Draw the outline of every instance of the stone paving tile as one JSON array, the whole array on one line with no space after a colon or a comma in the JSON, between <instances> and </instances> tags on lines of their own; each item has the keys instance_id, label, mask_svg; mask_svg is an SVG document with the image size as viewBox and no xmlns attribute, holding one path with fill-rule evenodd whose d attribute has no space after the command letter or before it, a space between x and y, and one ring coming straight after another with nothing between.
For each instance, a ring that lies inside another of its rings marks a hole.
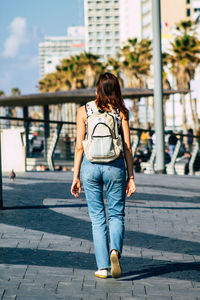
<instances>
[{"instance_id":1,"label":"stone paving tile","mask_svg":"<svg viewBox=\"0 0 200 300\"><path fill-rule=\"evenodd\" d=\"M125 299L146 300L199 300L200 290L200 229L199 220L200 200L199 177L136 174L137 193L127 200L125 224L126 230L122 260L123 274L121 278L116 280L110 277L106 280L96 279L93 274L96 269L92 239L91 227L84 194L78 199L73 199L69 192L73 173L52 172L39 173L31 172L23 174L17 174L16 182L12 185L7 177L3 177L5 206L14 206L14 209L0 211L0 300L32 300L36 299L49 300L53 299L86 300L121 300Z\"/></svg>"},{"instance_id":2,"label":"stone paving tile","mask_svg":"<svg viewBox=\"0 0 200 300\"><path fill-rule=\"evenodd\" d=\"M5 289L0 287L0 299L2 299L5 292Z\"/></svg>"},{"instance_id":3,"label":"stone paving tile","mask_svg":"<svg viewBox=\"0 0 200 300\"><path fill-rule=\"evenodd\" d=\"M2 299L5 300L16 300L17 299L17 295L12 295L6 296L6 294L5 294Z\"/></svg>"},{"instance_id":4,"label":"stone paving tile","mask_svg":"<svg viewBox=\"0 0 200 300\"><path fill-rule=\"evenodd\" d=\"M172 298L169 294L169 296L163 295L161 292L160 295L147 295L147 298L145 299L152 300L172 300ZM179 300L181 300L180 298Z\"/></svg>"}]
</instances>

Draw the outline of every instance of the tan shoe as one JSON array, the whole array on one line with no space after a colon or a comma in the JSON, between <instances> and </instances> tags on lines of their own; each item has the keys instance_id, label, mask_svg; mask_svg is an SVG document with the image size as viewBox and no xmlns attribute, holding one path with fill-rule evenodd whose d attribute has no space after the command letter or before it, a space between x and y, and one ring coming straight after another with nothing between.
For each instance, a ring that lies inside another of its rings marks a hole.
<instances>
[{"instance_id":1,"label":"tan shoe","mask_svg":"<svg viewBox=\"0 0 200 300\"><path fill-rule=\"evenodd\" d=\"M108 270L106 269L102 269L104 270L97 270L94 275L99 278L106 279L108 276Z\"/></svg>"},{"instance_id":2,"label":"tan shoe","mask_svg":"<svg viewBox=\"0 0 200 300\"><path fill-rule=\"evenodd\" d=\"M111 274L113 278L119 278L121 276L122 272L121 266L119 260L118 256L118 252L114 250L111 253L110 257L111 265Z\"/></svg>"}]
</instances>

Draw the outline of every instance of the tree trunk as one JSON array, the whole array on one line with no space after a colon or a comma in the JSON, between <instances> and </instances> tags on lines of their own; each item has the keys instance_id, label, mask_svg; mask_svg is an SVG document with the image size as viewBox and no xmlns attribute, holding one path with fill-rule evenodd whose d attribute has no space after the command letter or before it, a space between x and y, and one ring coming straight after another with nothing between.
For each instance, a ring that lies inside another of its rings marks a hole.
<instances>
[{"instance_id":1,"label":"tree trunk","mask_svg":"<svg viewBox=\"0 0 200 300\"><path fill-rule=\"evenodd\" d=\"M151 124L152 126L150 127L155 127L155 121L154 106L154 99L155 98L151 97L151 105L152 117Z\"/></svg>"},{"instance_id":2,"label":"tree trunk","mask_svg":"<svg viewBox=\"0 0 200 300\"><path fill-rule=\"evenodd\" d=\"M199 132L200 130L200 123L197 111L197 99L195 98L191 100L193 101L194 112L195 121L197 128L197 132Z\"/></svg>"},{"instance_id":3,"label":"tree trunk","mask_svg":"<svg viewBox=\"0 0 200 300\"><path fill-rule=\"evenodd\" d=\"M138 99L135 99L133 102L133 107L134 121L133 120L134 127L138 128L140 127L139 120L139 110L138 103Z\"/></svg>"},{"instance_id":4,"label":"tree trunk","mask_svg":"<svg viewBox=\"0 0 200 300\"><path fill-rule=\"evenodd\" d=\"M190 105L191 113L193 124L194 133L196 134L198 130L198 120L196 123L195 112L195 107L193 105L193 100L190 92L189 95Z\"/></svg>"},{"instance_id":5,"label":"tree trunk","mask_svg":"<svg viewBox=\"0 0 200 300\"><path fill-rule=\"evenodd\" d=\"M149 99L147 96L145 99L145 128L148 129L149 127L148 117L149 103Z\"/></svg>"},{"instance_id":6,"label":"tree trunk","mask_svg":"<svg viewBox=\"0 0 200 300\"><path fill-rule=\"evenodd\" d=\"M168 98L169 97L164 96L163 99L163 114L164 126L164 130L166 127L166 102Z\"/></svg>"},{"instance_id":7,"label":"tree trunk","mask_svg":"<svg viewBox=\"0 0 200 300\"><path fill-rule=\"evenodd\" d=\"M186 111L185 102L185 95L183 94L181 94L182 110L182 124L184 133L187 134L187 128L188 130L187 125Z\"/></svg>"}]
</instances>

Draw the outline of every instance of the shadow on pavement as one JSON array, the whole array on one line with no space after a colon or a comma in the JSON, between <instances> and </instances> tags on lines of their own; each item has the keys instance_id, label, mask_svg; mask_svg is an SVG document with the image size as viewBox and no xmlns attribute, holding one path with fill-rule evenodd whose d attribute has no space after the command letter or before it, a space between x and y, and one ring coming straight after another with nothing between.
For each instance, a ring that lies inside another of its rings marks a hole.
<instances>
[{"instance_id":1,"label":"shadow on pavement","mask_svg":"<svg viewBox=\"0 0 200 300\"><path fill-rule=\"evenodd\" d=\"M96 270L95 255L81 252L39 250L35 249L19 248L0 248L0 264L25 265L41 266L79 269L86 270ZM138 258L122 257L122 266L125 271L119 281L127 281L138 280L156 276L186 280L200 281L200 264L192 262L184 263L169 263L168 261L164 262L159 260L152 260L145 258Z\"/></svg>"},{"instance_id":2,"label":"shadow on pavement","mask_svg":"<svg viewBox=\"0 0 200 300\"><path fill-rule=\"evenodd\" d=\"M77 200L72 197L70 193L70 183L48 183L42 182L40 183L27 185L23 184L8 184L12 189L4 190L5 205L7 209L0 212L0 222L9 225L60 235L65 235L86 240L92 241L91 224L89 221L79 219L69 215L65 215L51 210L42 208L77 207L77 209L87 204L77 203ZM84 269L96 269L94 255L81 252L36 250L19 248L0 248L0 262L8 264L26 264L42 266L69 267ZM188 280L189 279L200 281L199 274L199 264L195 263L172 263L144 258L137 258L123 257L122 260L126 270L124 276L132 278L123 280L136 280L153 276L164 276ZM167 251L178 253L199 255L200 251L200 243L187 241L135 231L126 231L124 245ZM157 194L150 194L137 193L134 198L138 201L139 199L155 201L192 202L192 198ZM47 199L62 199L67 204L44 206L42 200ZM74 205L66 202L71 199L74 199ZM39 208L38 213L32 208Z\"/></svg>"},{"instance_id":3,"label":"shadow on pavement","mask_svg":"<svg viewBox=\"0 0 200 300\"><path fill-rule=\"evenodd\" d=\"M164 276L168 278L176 278L184 280L189 280L200 281L200 263L193 262L181 263L172 263L167 262L164 264L163 262L154 260L151 265L144 268L145 263L149 263L144 258L143 261L143 266L139 267L137 266L138 264L137 259L133 259L137 261L135 267L133 265L133 270L136 266L136 270L134 271L131 271L124 273L121 279L123 281L127 281L138 280L156 276ZM129 259L125 257L123 260L124 264L129 263L130 265L130 263Z\"/></svg>"}]
</instances>

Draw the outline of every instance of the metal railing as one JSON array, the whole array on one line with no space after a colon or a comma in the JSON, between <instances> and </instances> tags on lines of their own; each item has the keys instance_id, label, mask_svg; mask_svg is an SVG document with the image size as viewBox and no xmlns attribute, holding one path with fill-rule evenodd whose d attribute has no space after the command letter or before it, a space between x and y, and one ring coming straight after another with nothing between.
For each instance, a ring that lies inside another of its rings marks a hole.
<instances>
[{"instance_id":1,"label":"metal railing","mask_svg":"<svg viewBox=\"0 0 200 300\"><path fill-rule=\"evenodd\" d=\"M18 125L17 124L13 127L24 127L27 147L29 150L26 154L26 159L39 158L44 158L43 163L46 163L46 169L55 170L54 160L56 159L61 169L62 165L64 161L73 161L76 135L76 122L57 121L28 118L0 117L0 120L17 121ZM140 169L141 172L145 171L147 173L156 173L156 155L154 146L150 139L144 139L142 134L148 133L150 138L154 134L154 130L151 130L139 128L134 128L130 128L131 135L132 149L134 162L136 163L139 151L143 153ZM165 163L165 170L167 174L178 174L176 168L176 164L181 164L180 160L176 161L181 155L181 149L184 145L183 138L191 137L191 135L176 133L178 140L173 155L169 161ZM198 166L197 156L198 158L200 154L199 147L200 137L193 135L194 143L193 150L188 161L188 175L195 175L195 171L200 171L200 161ZM28 136L31 128L34 128L33 124L43 124L43 127L37 126L40 136L37 141L47 140L43 143L47 145L47 151L43 150L34 153L31 141L27 135L27 130L28 128ZM50 135L45 138L45 124L48 124L50 131ZM169 134L169 132L165 130L165 136ZM166 141L166 152L168 149L168 145ZM185 152L188 152L186 147ZM150 141L151 146L148 145Z\"/></svg>"}]
</instances>

